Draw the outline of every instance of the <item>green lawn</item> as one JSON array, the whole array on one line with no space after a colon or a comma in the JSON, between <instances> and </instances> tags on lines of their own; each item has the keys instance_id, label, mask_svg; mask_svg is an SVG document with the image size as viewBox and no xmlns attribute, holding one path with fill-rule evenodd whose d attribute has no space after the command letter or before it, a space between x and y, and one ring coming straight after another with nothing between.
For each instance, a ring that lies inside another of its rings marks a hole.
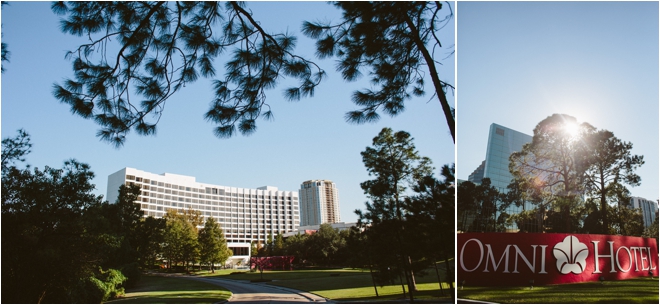
<instances>
[{"instance_id":1,"label":"green lawn","mask_svg":"<svg viewBox=\"0 0 660 305\"><path fill-rule=\"evenodd\" d=\"M265 271L262 278L272 280L268 284L296 289L313 293L329 299L341 301L377 300L387 300L403 298L402 289L400 283L383 287L377 286L379 297L376 297L369 270L344 268L346 269L284 271ZM425 276L416 275L418 291L414 297L420 299L426 299L449 300L449 287L445 283L444 290L444 297L441 293L434 269L430 269ZM247 272L239 274L229 274L237 270L220 270L213 274L203 272L198 275L205 276L211 276L239 280L247 280L260 279L261 275L257 272ZM445 272L440 271L442 278Z\"/></svg>"},{"instance_id":2,"label":"green lawn","mask_svg":"<svg viewBox=\"0 0 660 305\"><path fill-rule=\"evenodd\" d=\"M550 303L571 303L575 304L582 303L616 303L620 304L631 303L643 303L658 304L659 282L657 276L655 279L647 278L640 278L628 280L606 282L602 284L598 282L543 286L530 289L530 287L465 287L457 291L457 297L461 298L501 303L525 303L529 304Z\"/></svg>"},{"instance_id":3,"label":"green lawn","mask_svg":"<svg viewBox=\"0 0 660 305\"><path fill-rule=\"evenodd\" d=\"M139 283L133 288L128 290L124 296L106 303L154 304L161 304L200 303L205 304L216 303L230 298L231 292L219 286L193 280L172 277L153 275L143 275Z\"/></svg>"}]
</instances>

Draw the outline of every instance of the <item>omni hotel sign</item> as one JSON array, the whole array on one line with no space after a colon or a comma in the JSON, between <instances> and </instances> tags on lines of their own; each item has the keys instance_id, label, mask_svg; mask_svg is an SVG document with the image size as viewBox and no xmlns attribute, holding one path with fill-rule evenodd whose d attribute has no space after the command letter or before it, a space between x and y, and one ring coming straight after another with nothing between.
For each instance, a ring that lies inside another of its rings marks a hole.
<instances>
[{"instance_id":1,"label":"omni hotel sign","mask_svg":"<svg viewBox=\"0 0 660 305\"><path fill-rule=\"evenodd\" d=\"M608 281L626 279L643 276L658 275L658 246L655 238L647 238L623 236L586 234L517 233L463 233L457 235L458 265L458 282L465 281L466 285L489 286L543 284L557 284L604 280Z\"/></svg>"}]
</instances>

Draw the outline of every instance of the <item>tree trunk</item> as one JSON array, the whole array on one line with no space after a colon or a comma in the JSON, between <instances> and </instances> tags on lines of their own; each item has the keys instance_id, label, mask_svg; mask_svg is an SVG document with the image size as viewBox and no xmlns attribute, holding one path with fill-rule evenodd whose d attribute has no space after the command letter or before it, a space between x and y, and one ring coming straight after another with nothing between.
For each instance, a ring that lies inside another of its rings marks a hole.
<instances>
[{"instance_id":1,"label":"tree trunk","mask_svg":"<svg viewBox=\"0 0 660 305\"><path fill-rule=\"evenodd\" d=\"M436 274L440 288L441 292L441 296L442 294L444 297L444 292L442 282L440 278L439 272L438 270L437 263L435 258L433 258L434 262L433 262L436 273Z\"/></svg>"},{"instance_id":2,"label":"tree trunk","mask_svg":"<svg viewBox=\"0 0 660 305\"><path fill-rule=\"evenodd\" d=\"M413 303L414 301L414 293L413 288L409 275L408 270L409 272L409 267L407 264L405 257L401 256L401 260L404 274L408 288L408 294L410 302ZM412 272L411 269L410 272Z\"/></svg>"},{"instance_id":3,"label":"tree trunk","mask_svg":"<svg viewBox=\"0 0 660 305\"><path fill-rule=\"evenodd\" d=\"M408 15L408 12L401 12L407 25L411 31L411 35L417 47L422 54L429 69L430 75L435 88L436 93L442 107L445 118L451 134L452 138L455 144L455 120L450 106L445 95L442 83L439 78L435 63L432 57L420 37L420 33Z\"/></svg>"},{"instance_id":4,"label":"tree trunk","mask_svg":"<svg viewBox=\"0 0 660 305\"><path fill-rule=\"evenodd\" d=\"M415 279L413 270L412 269L412 264L410 256L408 256L408 261L410 268L410 273L412 286L412 290L416 292L418 291L417 288Z\"/></svg>"},{"instance_id":5,"label":"tree trunk","mask_svg":"<svg viewBox=\"0 0 660 305\"><path fill-rule=\"evenodd\" d=\"M451 297L454 302L456 302L455 292L454 289L452 276L453 272L451 269L449 262L449 260L446 253L444 253L446 269L446 276L450 286L450 289L449 289Z\"/></svg>"},{"instance_id":6,"label":"tree trunk","mask_svg":"<svg viewBox=\"0 0 660 305\"><path fill-rule=\"evenodd\" d=\"M371 262L370 262L369 266L370 270L370 273L376 296L376 297L380 296L378 294L377 288L373 274Z\"/></svg>"},{"instance_id":7,"label":"tree trunk","mask_svg":"<svg viewBox=\"0 0 660 305\"><path fill-rule=\"evenodd\" d=\"M42 303L44 297L45 297L47 289L44 289L39 298L37 303L40 304Z\"/></svg>"},{"instance_id":8,"label":"tree trunk","mask_svg":"<svg viewBox=\"0 0 660 305\"><path fill-rule=\"evenodd\" d=\"M606 193L604 177L603 169L601 167L600 172L600 178L601 196L600 200L601 210L601 215L603 223L603 233L601 234L609 234L609 226L607 210L608 206L607 205Z\"/></svg>"},{"instance_id":9,"label":"tree trunk","mask_svg":"<svg viewBox=\"0 0 660 305\"><path fill-rule=\"evenodd\" d=\"M403 293L404 299L407 298L405 287L403 282L401 278L401 273L399 272L398 274L399 278Z\"/></svg>"}]
</instances>

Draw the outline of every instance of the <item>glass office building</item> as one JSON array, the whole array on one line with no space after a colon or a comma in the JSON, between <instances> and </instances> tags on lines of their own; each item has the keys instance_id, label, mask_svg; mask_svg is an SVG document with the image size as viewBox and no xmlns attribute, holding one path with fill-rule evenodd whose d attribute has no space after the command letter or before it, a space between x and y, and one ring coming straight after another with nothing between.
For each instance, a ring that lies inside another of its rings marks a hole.
<instances>
[{"instance_id":1,"label":"glass office building","mask_svg":"<svg viewBox=\"0 0 660 305\"><path fill-rule=\"evenodd\" d=\"M507 187L513 177L509 171L509 156L514 152L521 151L524 144L532 142L532 136L525 134L503 126L493 123L490 127L485 160L473 171L467 180L477 184L481 184L483 178L489 178L491 182L491 186L495 187L499 192L503 193L508 191ZM464 221L464 228L458 228L466 232L473 221L492 221L484 219L474 219L473 216L466 215ZM522 212L522 207L518 207L512 205L507 208L505 212L510 215L516 214ZM506 231L511 232L519 231L516 223L506 226ZM500 218L500 211L493 212L495 219ZM531 208L529 205L525 208Z\"/></svg>"},{"instance_id":2,"label":"glass office building","mask_svg":"<svg viewBox=\"0 0 660 305\"><path fill-rule=\"evenodd\" d=\"M493 123L490 127L483 177L491 179L491 185L497 188L501 192L506 192L507 186L511 181L513 177L509 171L509 156L514 152L521 151L523 145L532 141L532 136Z\"/></svg>"}]
</instances>

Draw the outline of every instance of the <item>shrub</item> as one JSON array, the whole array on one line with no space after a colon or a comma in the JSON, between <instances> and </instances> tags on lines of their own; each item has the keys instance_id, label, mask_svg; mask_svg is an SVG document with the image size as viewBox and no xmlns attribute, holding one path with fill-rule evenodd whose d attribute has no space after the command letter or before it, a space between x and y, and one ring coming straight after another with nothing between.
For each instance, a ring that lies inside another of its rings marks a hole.
<instances>
[{"instance_id":1,"label":"shrub","mask_svg":"<svg viewBox=\"0 0 660 305\"><path fill-rule=\"evenodd\" d=\"M121 285L128 279L119 270L113 269L108 269L107 271L99 270L101 273L93 277L88 278L85 286L88 290L88 297L90 302L85 302L88 303L99 303L108 301L110 299L124 294L124 289ZM95 302L91 302L92 298Z\"/></svg>"},{"instance_id":2,"label":"shrub","mask_svg":"<svg viewBox=\"0 0 660 305\"><path fill-rule=\"evenodd\" d=\"M123 285L124 288L130 288L135 286L139 281L141 277L141 272L137 263L135 262L130 264L125 265L120 268L121 273L127 278Z\"/></svg>"},{"instance_id":3,"label":"shrub","mask_svg":"<svg viewBox=\"0 0 660 305\"><path fill-rule=\"evenodd\" d=\"M104 287L102 282L93 276L88 277L80 279L78 284L73 287L68 292L68 303L80 303L84 304L101 303L103 299L104 291Z\"/></svg>"}]
</instances>

